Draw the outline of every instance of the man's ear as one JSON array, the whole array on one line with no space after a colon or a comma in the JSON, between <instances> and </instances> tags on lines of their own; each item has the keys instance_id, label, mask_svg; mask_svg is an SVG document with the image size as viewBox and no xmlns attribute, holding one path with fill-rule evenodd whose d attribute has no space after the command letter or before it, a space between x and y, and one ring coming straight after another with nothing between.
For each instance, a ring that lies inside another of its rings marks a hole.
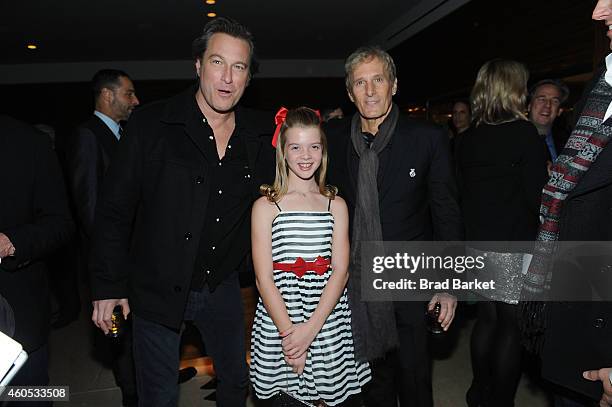
<instances>
[{"instance_id":1,"label":"man's ear","mask_svg":"<svg viewBox=\"0 0 612 407\"><path fill-rule=\"evenodd\" d=\"M195 60L195 64L196 74L199 78L200 75L201 63L201 59L199 58Z\"/></svg>"},{"instance_id":2,"label":"man's ear","mask_svg":"<svg viewBox=\"0 0 612 407\"><path fill-rule=\"evenodd\" d=\"M351 90L347 88L347 94L348 96L351 101L351 102L355 103L354 97L353 96Z\"/></svg>"},{"instance_id":3,"label":"man's ear","mask_svg":"<svg viewBox=\"0 0 612 407\"><path fill-rule=\"evenodd\" d=\"M392 89L392 95L394 96L397 92L398 86L398 82L397 77L394 81L394 83Z\"/></svg>"},{"instance_id":4,"label":"man's ear","mask_svg":"<svg viewBox=\"0 0 612 407\"><path fill-rule=\"evenodd\" d=\"M104 87L104 88L101 89L101 93L103 101L109 104L113 101L114 97L114 93L112 89Z\"/></svg>"},{"instance_id":5,"label":"man's ear","mask_svg":"<svg viewBox=\"0 0 612 407\"><path fill-rule=\"evenodd\" d=\"M558 113L556 117L558 117L564 112L564 108L559 108Z\"/></svg>"}]
</instances>

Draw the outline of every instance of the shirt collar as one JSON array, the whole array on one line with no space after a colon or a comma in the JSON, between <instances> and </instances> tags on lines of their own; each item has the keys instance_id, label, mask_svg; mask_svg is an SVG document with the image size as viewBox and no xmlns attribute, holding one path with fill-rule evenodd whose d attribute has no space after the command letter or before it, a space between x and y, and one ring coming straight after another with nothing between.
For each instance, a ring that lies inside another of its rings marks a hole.
<instances>
[{"instance_id":1,"label":"shirt collar","mask_svg":"<svg viewBox=\"0 0 612 407\"><path fill-rule=\"evenodd\" d=\"M606 72L604 77L607 83L612 86L612 53L605 58L606 68Z\"/></svg>"},{"instance_id":2,"label":"shirt collar","mask_svg":"<svg viewBox=\"0 0 612 407\"><path fill-rule=\"evenodd\" d=\"M120 125L108 116L96 110L95 112L94 110L94 115L95 115L101 119L109 128L118 140L120 139L119 131L120 129Z\"/></svg>"},{"instance_id":3,"label":"shirt collar","mask_svg":"<svg viewBox=\"0 0 612 407\"><path fill-rule=\"evenodd\" d=\"M364 131L361 129L362 136L367 145L369 139L371 139L370 144L373 142L378 133L374 134L370 133L371 132ZM390 137L389 142L388 140L387 145L385 148L389 148L393 143L393 141L394 137ZM385 121L390 120L389 115L388 115L379 126L379 130ZM395 130L394 134L398 131L399 123L401 119L401 111L398 120L398 125ZM360 115L360 113L356 111L355 115Z\"/></svg>"},{"instance_id":4,"label":"shirt collar","mask_svg":"<svg viewBox=\"0 0 612 407\"><path fill-rule=\"evenodd\" d=\"M234 131L232 135L232 139L234 140L239 137L244 130L244 128L242 125L244 120L242 110L239 105L235 105L233 109L234 113L235 127ZM206 124L205 128L209 129L211 134L213 133L209 123L205 116L202 112L198 104L194 93L194 95L190 104L192 117L194 117L197 122L202 122Z\"/></svg>"}]
</instances>

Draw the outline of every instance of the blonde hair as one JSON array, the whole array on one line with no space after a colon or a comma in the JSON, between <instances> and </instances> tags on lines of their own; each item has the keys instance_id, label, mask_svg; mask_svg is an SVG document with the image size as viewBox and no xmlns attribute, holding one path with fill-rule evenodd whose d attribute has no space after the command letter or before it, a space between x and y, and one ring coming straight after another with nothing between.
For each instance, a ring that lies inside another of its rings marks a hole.
<instances>
[{"instance_id":1,"label":"blonde hair","mask_svg":"<svg viewBox=\"0 0 612 407\"><path fill-rule=\"evenodd\" d=\"M319 114L312 109L305 107L299 107L297 108L288 110L285 121L281 127L276 147L276 175L273 185L263 184L260 188L260 193L265 196L272 202L279 202L288 191L289 169L286 162L286 154L285 150L286 144L286 132L289 128L298 127L316 127L320 132L322 151L322 158L320 166L315 172L315 180L318 185L321 194L333 200L338 191L336 187L325 184L327 169L328 157L326 136L320 126L321 122Z\"/></svg>"},{"instance_id":2,"label":"blonde hair","mask_svg":"<svg viewBox=\"0 0 612 407\"><path fill-rule=\"evenodd\" d=\"M491 124L499 124L516 120L528 120L524 114L527 92L526 87L529 75L524 65L516 61L496 59L486 62L479 70L471 95L471 102L474 121L477 125L482 123Z\"/></svg>"}]
</instances>

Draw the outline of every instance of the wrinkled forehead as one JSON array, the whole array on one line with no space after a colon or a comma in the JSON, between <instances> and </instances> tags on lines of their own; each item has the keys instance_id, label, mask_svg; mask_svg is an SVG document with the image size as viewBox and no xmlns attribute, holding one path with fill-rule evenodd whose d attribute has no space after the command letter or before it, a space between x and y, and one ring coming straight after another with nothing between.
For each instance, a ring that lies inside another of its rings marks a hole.
<instances>
[{"instance_id":1,"label":"wrinkled forehead","mask_svg":"<svg viewBox=\"0 0 612 407\"><path fill-rule=\"evenodd\" d=\"M552 84L544 84L539 86L538 87L534 93L534 97L547 96L554 98L560 98L561 96L561 92L558 87Z\"/></svg>"},{"instance_id":2,"label":"wrinkled forehead","mask_svg":"<svg viewBox=\"0 0 612 407\"><path fill-rule=\"evenodd\" d=\"M368 56L359 61L353 65L351 72L351 76L354 80L357 76L366 75L371 76L380 75L384 75L387 79L391 79L387 68L383 60L376 56Z\"/></svg>"}]
</instances>

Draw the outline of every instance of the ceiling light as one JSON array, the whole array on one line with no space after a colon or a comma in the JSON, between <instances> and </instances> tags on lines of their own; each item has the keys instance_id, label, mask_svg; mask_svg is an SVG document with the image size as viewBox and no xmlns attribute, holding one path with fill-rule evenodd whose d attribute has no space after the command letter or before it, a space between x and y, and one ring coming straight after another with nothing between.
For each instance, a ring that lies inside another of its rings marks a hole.
<instances>
[{"instance_id":1,"label":"ceiling light","mask_svg":"<svg viewBox=\"0 0 612 407\"><path fill-rule=\"evenodd\" d=\"M25 47L27 47L27 49L32 50L36 50L37 48L37 46L33 44L29 44Z\"/></svg>"},{"instance_id":2,"label":"ceiling light","mask_svg":"<svg viewBox=\"0 0 612 407\"><path fill-rule=\"evenodd\" d=\"M206 2L205 0L206 4L212 5L216 3L216 0L206 0Z\"/></svg>"},{"instance_id":3,"label":"ceiling light","mask_svg":"<svg viewBox=\"0 0 612 407\"><path fill-rule=\"evenodd\" d=\"M213 18L217 16L218 15L214 12L211 12L207 13L207 16L211 18Z\"/></svg>"}]
</instances>

